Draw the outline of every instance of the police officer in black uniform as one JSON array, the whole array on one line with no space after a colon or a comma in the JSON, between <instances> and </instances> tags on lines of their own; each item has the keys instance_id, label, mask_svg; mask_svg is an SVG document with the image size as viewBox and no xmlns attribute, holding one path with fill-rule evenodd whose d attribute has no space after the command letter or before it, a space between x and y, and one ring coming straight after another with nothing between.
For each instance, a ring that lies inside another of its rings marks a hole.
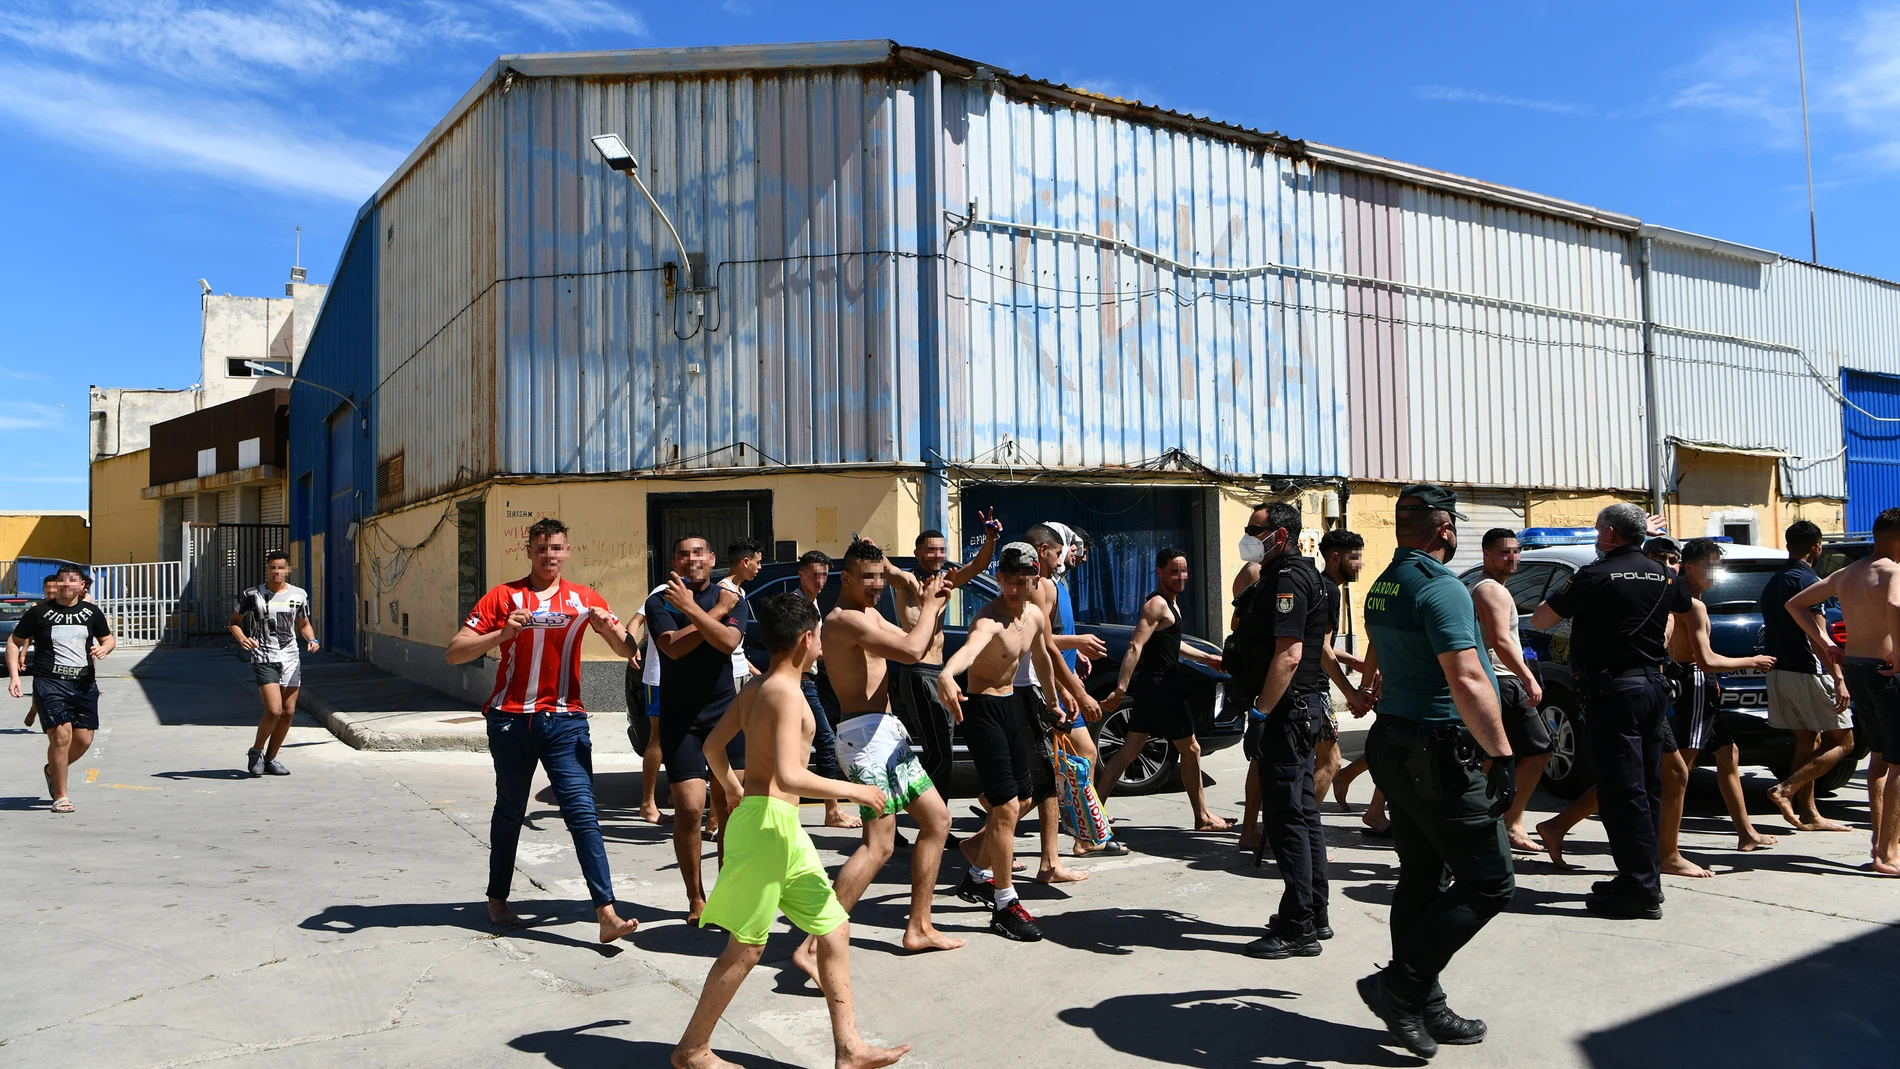
<instances>
[{"instance_id":1,"label":"police officer in black uniform","mask_svg":"<svg viewBox=\"0 0 1900 1069\"><path fill-rule=\"evenodd\" d=\"M1468 1044L1482 1041L1488 1025L1450 1011L1438 978L1452 956L1512 901L1515 886L1510 849L1502 817L1515 797L1515 759L1501 718L1496 683L1470 593L1445 564L1457 549L1457 498L1451 491L1426 483L1404 487L1395 508L1397 547L1392 561L1367 590L1362 619L1371 644L1364 669L1368 687L1352 698L1356 709L1367 703L1375 673L1384 676L1377 717L1365 743L1369 770L1388 800L1399 873L1389 917L1393 952L1389 966L1357 982L1360 995L1396 1039L1414 1053L1429 1058L1441 1043ZM1487 754L1494 754L1488 773L1481 771Z\"/></svg>"},{"instance_id":2,"label":"police officer in black uniform","mask_svg":"<svg viewBox=\"0 0 1900 1069\"><path fill-rule=\"evenodd\" d=\"M1269 919L1266 934L1244 948L1249 956L1268 959L1320 955L1320 940L1331 938L1325 840L1314 790L1314 752L1327 682L1320 657L1332 617L1315 564L1298 550L1301 516L1292 504L1274 503L1255 509L1246 528L1242 556L1261 561L1260 578L1234 600L1237 624L1224 666L1234 677L1229 700L1249 703L1245 751L1249 761L1258 761L1264 847L1270 844L1285 886L1278 912Z\"/></svg>"},{"instance_id":3,"label":"police officer in black uniform","mask_svg":"<svg viewBox=\"0 0 1900 1069\"><path fill-rule=\"evenodd\" d=\"M1665 633L1669 613L1690 611L1689 599L1664 566L1643 555L1650 520L1639 506L1624 503L1603 508L1595 523L1600 560L1580 569L1536 610L1531 626L1548 630L1571 618L1570 656L1596 773L1600 815L1618 871L1616 878L1596 884L1585 905L1591 911L1608 917L1660 919L1663 894L1660 885L1658 847L1662 802L1660 759L1669 688L1661 667L1667 660Z\"/></svg>"}]
</instances>

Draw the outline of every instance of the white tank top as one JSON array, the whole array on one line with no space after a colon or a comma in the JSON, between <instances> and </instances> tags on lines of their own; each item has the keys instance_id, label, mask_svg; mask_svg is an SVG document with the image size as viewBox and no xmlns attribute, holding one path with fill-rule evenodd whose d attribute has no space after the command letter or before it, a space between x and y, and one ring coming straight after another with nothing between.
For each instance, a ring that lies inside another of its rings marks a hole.
<instances>
[{"instance_id":1,"label":"white tank top","mask_svg":"<svg viewBox=\"0 0 1900 1069\"><path fill-rule=\"evenodd\" d=\"M1506 670L1501 660L1495 650L1487 646L1486 651L1494 669L1500 671ZM1472 591L1473 595L1486 584L1503 585L1496 580L1486 575L1473 585ZM1480 619L1480 636L1483 632L1482 623Z\"/></svg>"}]
</instances>

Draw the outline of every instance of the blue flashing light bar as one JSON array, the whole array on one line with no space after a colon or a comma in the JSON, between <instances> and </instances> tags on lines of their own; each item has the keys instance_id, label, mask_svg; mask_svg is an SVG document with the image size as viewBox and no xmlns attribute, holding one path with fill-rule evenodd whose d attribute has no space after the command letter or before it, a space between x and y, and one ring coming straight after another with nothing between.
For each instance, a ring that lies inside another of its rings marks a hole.
<instances>
[{"instance_id":1,"label":"blue flashing light bar","mask_svg":"<svg viewBox=\"0 0 1900 1069\"><path fill-rule=\"evenodd\" d=\"M1596 542L1596 530L1592 527L1538 527L1523 529L1519 534L1520 548L1531 549L1576 545L1590 545Z\"/></svg>"}]
</instances>

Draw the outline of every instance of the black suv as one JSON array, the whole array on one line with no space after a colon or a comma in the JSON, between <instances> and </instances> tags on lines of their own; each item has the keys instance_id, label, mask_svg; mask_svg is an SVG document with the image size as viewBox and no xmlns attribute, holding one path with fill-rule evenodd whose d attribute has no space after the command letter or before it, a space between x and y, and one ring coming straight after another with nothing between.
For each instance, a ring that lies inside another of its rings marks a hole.
<instances>
[{"instance_id":1,"label":"black suv","mask_svg":"<svg viewBox=\"0 0 1900 1069\"><path fill-rule=\"evenodd\" d=\"M1197 733L1203 752L1217 751L1238 744L1244 735L1244 717L1222 715L1224 686L1230 677L1183 657L1181 672L1196 719ZM1140 757L1131 763L1117 787L1117 792L1148 793L1165 789L1178 783L1178 753L1167 740L1150 737ZM989 601L1001 595L993 576L983 573L952 593L944 627L946 659L962 645L972 620ZM1098 699L1111 692L1134 629L1131 625L1077 623L1076 632L1101 637L1108 655L1095 661L1086 685ZM767 563L756 578L745 587L748 600L797 590L798 578L794 562ZM1121 747L1135 700L1126 696L1120 706L1092 728L1103 761ZM762 669L768 664L763 639L755 621L747 633L745 646L748 657ZM820 612L829 612L839 597L841 573L834 567L819 598ZM646 717L630 717L630 731L637 752L645 749ZM897 621L894 599L888 587L877 608L888 620ZM1184 636L1183 641L1211 653L1219 653L1219 646L1200 638ZM952 748L960 764L966 752L958 729ZM897 556L890 558L898 567L911 568L916 564L913 557ZM918 724L905 723L913 741L925 737ZM724 574L723 569L714 572L715 580Z\"/></svg>"}]
</instances>

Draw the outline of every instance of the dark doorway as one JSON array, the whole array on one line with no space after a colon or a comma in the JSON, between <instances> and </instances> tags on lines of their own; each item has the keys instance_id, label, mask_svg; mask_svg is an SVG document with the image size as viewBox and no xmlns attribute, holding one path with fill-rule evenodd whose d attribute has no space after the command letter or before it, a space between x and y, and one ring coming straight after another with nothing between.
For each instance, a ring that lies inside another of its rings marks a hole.
<instances>
[{"instance_id":1,"label":"dark doorway","mask_svg":"<svg viewBox=\"0 0 1900 1069\"><path fill-rule=\"evenodd\" d=\"M981 523L976 512L993 507L1004 526L1003 542L1019 539L1029 527L1039 522L1058 522L1086 532L1091 544L1088 562L1068 578L1077 621L1099 624L1133 624L1155 583L1154 560L1157 550L1169 545L1187 552L1195 576L1178 599L1185 630L1196 635L1214 633L1208 624L1200 572L1209 565L1203 488L1178 486L1116 487L977 483L960 487L962 541L952 555L963 560L977 548L967 541L972 534L980 539Z\"/></svg>"},{"instance_id":2,"label":"dark doorway","mask_svg":"<svg viewBox=\"0 0 1900 1069\"><path fill-rule=\"evenodd\" d=\"M728 563L725 558L729 543L747 535L764 544L766 560L773 559L772 491L742 491L738 492L680 493L653 494L648 496L649 584L658 585L671 571L671 547L678 538L691 534L706 537L722 568Z\"/></svg>"},{"instance_id":3,"label":"dark doorway","mask_svg":"<svg viewBox=\"0 0 1900 1069\"><path fill-rule=\"evenodd\" d=\"M332 652L354 657L356 645L356 591L354 544L350 535L357 516L353 481L355 457L355 422L352 409L340 408L328 420L328 468L327 525L325 529L323 615L318 636Z\"/></svg>"}]
</instances>

